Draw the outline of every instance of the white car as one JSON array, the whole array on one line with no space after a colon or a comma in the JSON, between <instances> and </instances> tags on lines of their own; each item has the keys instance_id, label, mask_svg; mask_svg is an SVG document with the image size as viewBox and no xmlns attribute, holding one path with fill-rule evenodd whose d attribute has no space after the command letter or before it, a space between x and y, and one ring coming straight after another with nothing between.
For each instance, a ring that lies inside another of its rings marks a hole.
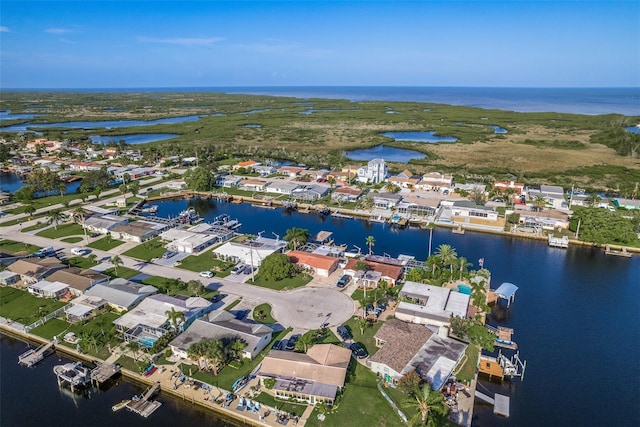
<instances>
[{"instance_id":1,"label":"white car","mask_svg":"<svg viewBox=\"0 0 640 427\"><path fill-rule=\"evenodd\" d=\"M199 273L200 276L206 278L210 278L214 277L214 276L213 272L209 271L203 271Z\"/></svg>"},{"instance_id":2,"label":"white car","mask_svg":"<svg viewBox=\"0 0 640 427\"><path fill-rule=\"evenodd\" d=\"M71 249L71 253L74 255L78 256L82 256L90 252L88 249L79 247L76 247Z\"/></svg>"}]
</instances>

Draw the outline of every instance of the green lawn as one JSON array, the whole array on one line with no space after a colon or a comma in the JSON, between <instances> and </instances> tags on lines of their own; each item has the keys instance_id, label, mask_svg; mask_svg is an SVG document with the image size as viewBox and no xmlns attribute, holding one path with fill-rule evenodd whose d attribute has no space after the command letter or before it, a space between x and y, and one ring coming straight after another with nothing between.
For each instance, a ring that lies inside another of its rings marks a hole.
<instances>
[{"instance_id":1,"label":"green lawn","mask_svg":"<svg viewBox=\"0 0 640 427\"><path fill-rule=\"evenodd\" d=\"M470 344L465 351L464 362L455 373L457 379L465 384L469 384L471 380L475 377L476 370L478 365L478 360L480 353L480 349L475 345Z\"/></svg>"},{"instance_id":2,"label":"green lawn","mask_svg":"<svg viewBox=\"0 0 640 427\"><path fill-rule=\"evenodd\" d=\"M276 323L276 320L272 317L271 312L272 308L269 304L265 303L259 305L254 308L253 315L253 319L258 322L266 324L271 324Z\"/></svg>"},{"instance_id":3,"label":"green lawn","mask_svg":"<svg viewBox=\"0 0 640 427\"><path fill-rule=\"evenodd\" d=\"M225 277L229 275L231 270L235 264L216 259L213 259L211 251L206 251L196 255L191 255L181 261L177 267L183 269L196 272L205 271L209 270L215 272L215 275L219 277Z\"/></svg>"},{"instance_id":4,"label":"green lawn","mask_svg":"<svg viewBox=\"0 0 640 427\"><path fill-rule=\"evenodd\" d=\"M7 318L25 325L29 325L44 316L62 307L67 304L52 299L38 298L25 291L10 287L0 287L0 316Z\"/></svg>"},{"instance_id":5,"label":"green lawn","mask_svg":"<svg viewBox=\"0 0 640 427\"><path fill-rule=\"evenodd\" d=\"M84 235L83 229L80 224L72 223L67 223L65 224L61 224L57 226L57 229L53 227L48 228L36 234L37 236L46 237L52 239L56 239L69 236L78 235Z\"/></svg>"},{"instance_id":6,"label":"green lawn","mask_svg":"<svg viewBox=\"0 0 640 427\"><path fill-rule=\"evenodd\" d=\"M229 311L231 310L241 302L242 298L241 296L240 298L239 298L232 302L224 308L225 311Z\"/></svg>"},{"instance_id":7,"label":"green lawn","mask_svg":"<svg viewBox=\"0 0 640 427\"><path fill-rule=\"evenodd\" d=\"M7 252L14 255L18 255L29 254L33 253L37 251L42 248L40 246L32 245L21 242L14 241L6 239L2 239L0 242L0 251Z\"/></svg>"},{"instance_id":8,"label":"green lawn","mask_svg":"<svg viewBox=\"0 0 640 427\"><path fill-rule=\"evenodd\" d=\"M60 239L60 240L67 243L77 243L83 240L84 239L83 237L75 236L73 237L66 238Z\"/></svg>"},{"instance_id":9,"label":"green lawn","mask_svg":"<svg viewBox=\"0 0 640 427\"><path fill-rule=\"evenodd\" d=\"M154 258L160 258L166 251L164 245L160 239L157 237L132 248L122 254L131 257L138 259L149 261Z\"/></svg>"},{"instance_id":10,"label":"green lawn","mask_svg":"<svg viewBox=\"0 0 640 427\"><path fill-rule=\"evenodd\" d=\"M88 257L76 256L68 259L67 261L70 266L75 267L84 268L82 269L90 268L98 264L97 262L92 262Z\"/></svg>"},{"instance_id":11,"label":"green lawn","mask_svg":"<svg viewBox=\"0 0 640 427\"><path fill-rule=\"evenodd\" d=\"M66 331L70 326L68 322L61 319L55 318L48 321L43 325L41 325L33 329L31 333L42 337L49 340L53 339L54 336L59 335Z\"/></svg>"},{"instance_id":12,"label":"green lawn","mask_svg":"<svg viewBox=\"0 0 640 427\"><path fill-rule=\"evenodd\" d=\"M264 405L266 405L279 410L284 411L290 414L300 416L304 413L308 405L304 403L296 403L277 399L273 396L269 394L263 392L256 396L253 400L257 401Z\"/></svg>"},{"instance_id":13,"label":"green lawn","mask_svg":"<svg viewBox=\"0 0 640 427\"><path fill-rule=\"evenodd\" d=\"M326 418L322 421L318 420L319 407L315 409L305 425L311 427L340 427L345 425L345 420L349 420L348 425L352 427L391 426L400 426L404 424L400 418L381 394L376 386L377 376L359 363L355 363L355 368L350 367L351 376L345 387L342 395L334 409L325 414Z\"/></svg>"},{"instance_id":14,"label":"green lawn","mask_svg":"<svg viewBox=\"0 0 640 427\"><path fill-rule=\"evenodd\" d=\"M38 221L37 223L31 226L23 228L21 231L24 232L28 232L40 229L45 227L48 226L47 222L42 222Z\"/></svg>"},{"instance_id":15,"label":"green lawn","mask_svg":"<svg viewBox=\"0 0 640 427\"><path fill-rule=\"evenodd\" d=\"M373 324L369 324L364 330L364 334L361 333L360 329L357 325L358 316L353 316L343 324L348 327L351 332L354 340L362 344L369 354L370 356L377 351L377 347L375 346L375 342L374 335L382 325L385 322L379 321Z\"/></svg>"},{"instance_id":16,"label":"green lawn","mask_svg":"<svg viewBox=\"0 0 640 427\"><path fill-rule=\"evenodd\" d=\"M113 267L103 271L103 275L104 274L108 275L113 278L120 277L120 278L129 279L139 274L141 272L122 266L118 266L117 270Z\"/></svg>"},{"instance_id":17,"label":"green lawn","mask_svg":"<svg viewBox=\"0 0 640 427\"><path fill-rule=\"evenodd\" d=\"M120 365L122 368L127 369L133 372L138 373L142 373L149 364L145 361L136 361L132 358L128 356L124 356L119 357L115 363Z\"/></svg>"},{"instance_id":18,"label":"green lawn","mask_svg":"<svg viewBox=\"0 0 640 427\"><path fill-rule=\"evenodd\" d=\"M253 283L250 279L245 282L248 284L254 284L258 286L264 287L275 290L279 290L292 289L304 286L310 282L313 277L306 273L300 273L296 275L296 276L277 281L270 281L260 278L258 274Z\"/></svg>"},{"instance_id":19,"label":"green lawn","mask_svg":"<svg viewBox=\"0 0 640 427\"><path fill-rule=\"evenodd\" d=\"M95 241L89 244L88 247L94 248L99 250L108 251L126 242L114 239L109 236L103 238Z\"/></svg>"},{"instance_id":20,"label":"green lawn","mask_svg":"<svg viewBox=\"0 0 640 427\"><path fill-rule=\"evenodd\" d=\"M33 199L31 202L36 209L39 209L58 204L64 204L65 201L70 201L81 198L83 196L78 193L70 193L72 194L57 195ZM8 213L15 214L23 213L26 205L24 205L6 212Z\"/></svg>"}]
</instances>

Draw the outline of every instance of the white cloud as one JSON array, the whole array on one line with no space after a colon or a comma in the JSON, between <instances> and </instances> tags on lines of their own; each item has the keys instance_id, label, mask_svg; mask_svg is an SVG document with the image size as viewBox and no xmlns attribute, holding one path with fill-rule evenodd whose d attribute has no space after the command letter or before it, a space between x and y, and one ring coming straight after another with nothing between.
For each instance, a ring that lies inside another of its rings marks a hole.
<instances>
[{"instance_id":1,"label":"white cloud","mask_svg":"<svg viewBox=\"0 0 640 427\"><path fill-rule=\"evenodd\" d=\"M164 38L164 39L145 37L138 37L138 41L148 43L171 44L175 45L190 46L188 47L197 46L210 46L225 39L220 37L202 38Z\"/></svg>"},{"instance_id":2,"label":"white cloud","mask_svg":"<svg viewBox=\"0 0 640 427\"><path fill-rule=\"evenodd\" d=\"M11 32L9 28L5 26L0 26L0 32Z\"/></svg>"},{"instance_id":3,"label":"white cloud","mask_svg":"<svg viewBox=\"0 0 640 427\"><path fill-rule=\"evenodd\" d=\"M64 34L71 33L74 31L70 29L60 28L50 28L45 30L46 33L59 35Z\"/></svg>"}]
</instances>

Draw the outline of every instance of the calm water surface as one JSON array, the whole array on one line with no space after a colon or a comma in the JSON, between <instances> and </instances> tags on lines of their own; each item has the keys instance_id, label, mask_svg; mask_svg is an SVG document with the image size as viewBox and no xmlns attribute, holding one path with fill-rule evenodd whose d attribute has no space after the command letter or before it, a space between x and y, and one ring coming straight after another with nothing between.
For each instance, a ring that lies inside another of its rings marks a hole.
<instances>
[{"instance_id":1,"label":"calm water surface","mask_svg":"<svg viewBox=\"0 0 640 427\"><path fill-rule=\"evenodd\" d=\"M106 144L112 141L117 142L124 140L127 144L131 145L142 144L152 142L165 140L174 138L180 135L176 134L133 134L131 135L103 136L98 135L94 135L90 136L91 140L94 144Z\"/></svg>"},{"instance_id":2,"label":"calm water surface","mask_svg":"<svg viewBox=\"0 0 640 427\"><path fill-rule=\"evenodd\" d=\"M408 163L412 159L422 159L428 156L417 151L385 146L386 145L379 145L374 147L366 149L361 149L349 151L345 153L346 157L353 160L362 160L369 161L376 158L384 158L385 161L392 162Z\"/></svg>"},{"instance_id":3,"label":"calm water surface","mask_svg":"<svg viewBox=\"0 0 640 427\"><path fill-rule=\"evenodd\" d=\"M173 124L191 122L199 120L201 116L185 116L181 117L166 118L146 121L140 120L124 120L102 121L80 121L53 123L25 123L18 125L1 127L0 131L12 132L27 131L27 128L41 129L48 128L68 128L77 129L114 128L138 126L150 126L160 124Z\"/></svg>"},{"instance_id":4,"label":"calm water surface","mask_svg":"<svg viewBox=\"0 0 640 427\"><path fill-rule=\"evenodd\" d=\"M380 134L386 137L392 138L397 141L404 141L425 142L429 143L450 142L455 142L458 140L456 137L448 136L443 136L435 135L435 131L429 131L421 132L417 131L413 132L401 131L395 132L385 132Z\"/></svg>"},{"instance_id":5,"label":"calm water surface","mask_svg":"<svg viewBox=\"0 0 640 427\"><path fill-rule=\"evenodd\" d=\"M17 174L13 173L8 173L0 172L0 191L7 191L13 193L25 185ZM76 181L65 183L66 193L75 193L83 181L77 179Z\"/></svg>"}]
</instances>

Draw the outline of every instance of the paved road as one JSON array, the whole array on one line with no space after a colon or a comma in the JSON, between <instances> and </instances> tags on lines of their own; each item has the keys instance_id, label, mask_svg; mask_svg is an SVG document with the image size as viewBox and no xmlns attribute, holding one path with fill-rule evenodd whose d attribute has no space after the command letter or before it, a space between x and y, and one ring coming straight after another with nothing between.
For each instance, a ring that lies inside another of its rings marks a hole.
<instances>
[{"instance_id":1,"label":"paved road","mask_svg":"<svg viewBox=\"0 0 640 427\"><path fill-rule=\"evenodd\" d=\"M225 299L227 303L235 300L234 295L240 296L245 300L271 304L274 318L284 327L291 327L297 330L319 329L325 323L329 326L336 326L348 320L355 313L355 305L353 300L333 287L327 286L327 279L315 279L305 287L289 291L277 291L248 284L234 282L223 278L203 279L195 272L144 262L121 255L119 255L123 261L123 265L146 274L170 278L176 278L184 281L199 280L211 288L216 288L222 292L231 295ZM71 256L70 248L79 247L80 243L72 244L20 232L20 225L6 227L0 227L0 237L36 245L43 247L52 246L57 250L61 249L67 256ZM116 248L111 252L92 249L99 259L110 258L115 254L120 254L135 245L128 243ZM25 222L24 227L30 225Z\"/></svg>"}]
</instances>

